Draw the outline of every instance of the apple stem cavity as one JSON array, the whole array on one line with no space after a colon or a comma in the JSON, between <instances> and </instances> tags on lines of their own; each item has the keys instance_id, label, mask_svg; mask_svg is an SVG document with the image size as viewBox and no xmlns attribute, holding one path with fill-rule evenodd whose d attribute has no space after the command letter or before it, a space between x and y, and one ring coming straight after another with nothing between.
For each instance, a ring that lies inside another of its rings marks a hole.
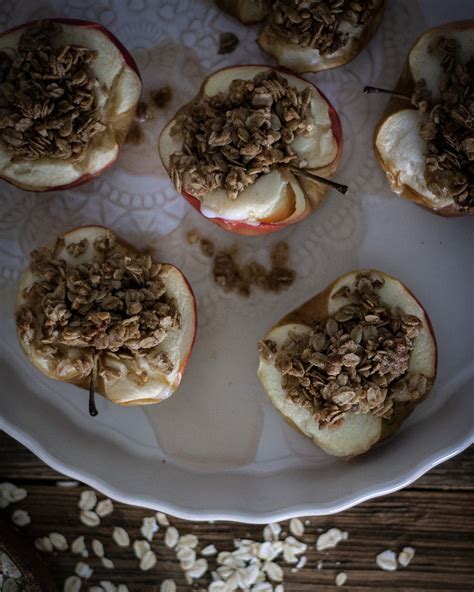
<instances>
[{"instance_id":1,"label":"apple stem cavity","mask_svg":"<svg viewBox=\"0 0 474 592\"><path fill-rule=\"evenodd\" d=\"M305 177L331 187L335 189L344 196L348 190L348 186L341 184L331 180L298 168L294 167L289 167L290 169L295 175Z\"/></svg>"},{"instance_id":2,"label":"apple stem cavity","mask_svg":"<svg viewBox=\"0 0 474 592\"><path fill-rule=\"evenodd\" d=\"M411 97L397 92L393 90L369 86L365 86L363 89L363 94L376 94L374 93L387 94L411 102Z\"/></svg>"},{"instance_id":3,"label":"apple stem cavity","mask_svg":"<svg viewBox=\"0 0 474 592\"><path fill-rule=\"evenodd\" d=\"M91 417L96 417L99 413L96 406L95 401L95 393L97 370L97 357L95 357L94 360L90 376L89 391L89 413Z\"/></svg>"}]
</instances>

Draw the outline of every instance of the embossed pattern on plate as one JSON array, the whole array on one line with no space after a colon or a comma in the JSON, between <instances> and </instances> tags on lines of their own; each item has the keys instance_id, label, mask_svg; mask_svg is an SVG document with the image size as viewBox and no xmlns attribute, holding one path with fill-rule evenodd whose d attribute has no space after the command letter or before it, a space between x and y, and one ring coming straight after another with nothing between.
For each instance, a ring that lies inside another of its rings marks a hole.
<instances>
[{"instance_id":1,"label":"embossed pattern on plate","mask_svg":"<svg viewBox=\"0 0 474 592\"><path fill-rule=\"evenodd\" d=\"M54 0L47 2L1 2L0 25L3 29L29 19L55 14L97 20L110 28L135 55L145 82L145 95L158 86L171 85L173 101L145 127L146 145L126 147L115 166L95 181L69 192L30 194L0 183L0 385L1 426L52 465L124 501L163 509L188 518L230 518L257 522L301 514L331 513L373 496L404 486L435 464L463 449L472 441L472 367L470 334L466 319L473 316L468 273L472 244L470 220L442 220L391 194L372 152L373 129L386 104L384 97L365 97L360 90L367 83L388 87L395 84L408 48L427 24L441 23L431 2L389 1L385 18L372 43L354 61L342 68L307 77L317 83L341 113L345 145L337 179L350 185L350 194L344 198L331 191L322 207L308 219L273 236L257 238L229 235L192 211L173 188L159 160L156 148L158 132L171 114L195 94L203 77L217 68L245 63L271 63L254 42L258 27L245 27L218 11L210 0ZM164 404L146 409L124 409L99 401L100 416L92 421L87 415L86 394L71 386L49 381L28 364L17 343L12 314L16 286L30 251L70 227L90 223L106 224L138 246L150 246L158 257L182 267L198 297L199 331L193 356L179 392ZM267 400L256 378L257 355L255 343L278 318L325 286L331 279L355 267L377 266L405 280L424 303L433 319L440 346L440 373L435 390L393 440L348 465L326 455L285 425ZM238 244L242 259L254 257L264 263L272 244L283 238L289 242L297 280L290 290L277 296L255 291L248 300L219 291L211 282L209 261L184 239L192 227L221 246ZM234 31L241 41L234 54L217 55L219 32ZM469 15L467 1L452 2L452 19Z\"/></svg>"}]
</instances>

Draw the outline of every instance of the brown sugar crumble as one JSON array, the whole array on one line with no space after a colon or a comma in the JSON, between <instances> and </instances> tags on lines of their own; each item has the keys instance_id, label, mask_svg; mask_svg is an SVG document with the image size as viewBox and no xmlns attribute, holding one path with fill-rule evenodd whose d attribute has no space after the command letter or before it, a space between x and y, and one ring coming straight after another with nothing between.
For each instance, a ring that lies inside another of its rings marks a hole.
<instances>
[{"instance_id":1,"label":"brown sugar crumble","mask_svg":"<svg viewBox=\"0 0 474 592\"><path fill-rule=\"evenodd\" d=\"M265 291L277 293L291 286L296 276L295 271L289 267L289 251L288 244L282 240L273 246L270 255L271 265L270 270L256 261L251 261L242 265L238 261L238 252L236 247L221 250L217 249L212 241L200 237L197 231L193 230L187 233L187 239L190 244L199 244L202 254L213 259L212 270L214 282L226 292L236 292L242 296L249 297L254 286Z\"/></svg>"},{"instance_id":2,"label":"brown sugar crumble","mask_svg":"<svg viewBox=\"0 0 474 592\"><path fill-rule=\"evenodd\" d=\"M259 72L252 80L234 79L227 92L209 96L199 96L178 114L171 130L171 135L180 137L184 141L181 150L173 153L170 159L170 174L177 191L184 189L198 198L216 189L224 189L229 199L236 199L242 191L256 182L259 177L279 168L292 167L306 167L307 161L300 159L292 146L295 137L310 133L313 127L308 118L312 96L311 88L307 87L300 91L293 87L286 78L274 70Z\"/></svg>"},{"instance_id":3,"label":"brown sugar crumble","mask_svg":"<svg viewBox=\"0 0 474 592\"><path fill-rule=\"evenodd\" d=\"M411 101L419 110L423 118L419 128L420 135L426 141L428 150L425 159L425 177L428 188L439 197L452 197L459 210L474 213L474 125L473 121L474 105L474 57L464 65L459 58L460 45L458 41L440 36L429 48L429 53L440 56L443 74L440 79L440 102L434 102L424 79L417 81Z\"/></svg>"},{"instance_id":4,"label":"brown sugar crumble","mask_svg":"<svg viewBox=\"0 0 474 592\"><path fill-rule=\"evenodd\" d=\"M219 45L218 54L228 54L233 52L236 48L239 43L239 39L234 33L230 32L225 32L220 34L219 39Z\"/></svg>"},{"instance_id":5,"label":"brown sugar crumble","mask_svg":"<svg viewBox=\"0 0 474 592\"><path fill-rule=\"evenodd\" d=\"M266 340L258 344L259 351L266 360L274 360L275 365L282 375L282 386L290 400L309 410L322 428L336 428L342 425L348 413L369 414L390 420L397 402L409 403L422 399L430 387L428 378L422 374L407 372L410 356L422 327L421 321L417 316L406 314L401 309L385 307L377 291L384 283L383 277L373 273L368 275L360 273L354 287L345 286L332 297L345 297L350 301L323 322L315 322L310 332L299 335L292 333L278 352L276 342Z\"/></svg>"},{"instance_id":6,"label":"brown sugar crumble","mask_svg":"<svg viewBox=\"0 0 474 592\"><path fill-rule=\"evenodd\" d=\"M45 157L57 159L69 159L74 162L81 162L86 156L88 148L94 137L107 128L101 120L96 89L98 81L93 71L93 65L96 59L96 52L78 45L54 46L54 40L62 31L61 25L50 21L43 21L26 28L20 38L17 51L14 55L0 50L0 137L13 157L32 161Z\"/></svg>"},{"instance_id":7,"label":"brown sugar crumble","mask_svg":"<svg viewBox=\"0 0 474 592\"><path fill-rule=\"evenodd\" d=\"M348 43L349 34L340 30L340 26L343 21L354 26L364 26L381 4L381 0L331 0L323 2L319 0L276 0L272 6L270 15L272 28L286 39L302 47L317 49L323 55L330 55L341 49Z\"/></svg>"},{"instance_id":8,"label":"brown sugar crumble","mask_svg":"<svg viewBox=\"0 0 474 592\"><path fill-rule=\"evenodd\" d=\"M140 366L138 357L145 357L150 366L168 374L173 370L173 365L166 353L158 347L165 339L169 331L181 328L181 318L176 301L168 294L161 264L153 262L150 256L138 253L133 257L125 254L113 234L97 238L91 245L88 239L69 243L66 248L73 258L79 257L92 247L93 255L81 264L72 264L57 256L65 243L63 238L58 239L54 248L46 247L32 252L31 271L35 279L22 293L24 301L15 316L20 339L47 359L51 371L61 376L75 370L82 376L90 375L95 359L99 357L99 375L108 378L117 377L115 361L121 361L126 365L129 378L141 386L147 382L148 375Z\"/></svg>"}]
</instances>

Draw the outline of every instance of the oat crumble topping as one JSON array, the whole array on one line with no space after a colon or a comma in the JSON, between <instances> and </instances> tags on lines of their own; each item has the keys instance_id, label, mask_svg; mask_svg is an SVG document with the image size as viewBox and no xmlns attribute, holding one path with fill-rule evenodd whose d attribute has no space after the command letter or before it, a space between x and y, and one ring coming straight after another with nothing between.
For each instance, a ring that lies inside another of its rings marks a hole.
<instances>
[{"instance_id":1,"label":"oat crumble topping","mask_svg":"<svg viewBox=\"0 0 474 592\"><path fill-rule=\"evenodd\" d=\"M429 51L442 57L441 65L443 73L440 85L441 100L436 104L433 100L424 79L417 81L411 101L419 110L423 118L419 128L420 135L427 142L428 152L425 160L426 166L425 177L428 188L440 198L452 197L461 211L474 212L474 56L465 65L460 61L459 54L460 45L458 41L440 36L429 46Z\"/></svg>"},{"instance_id":2,"label":"oat crumble topping","mask_svg":"<svg viewBox=\"0 0 474 592\"><path fill-rule=\"evenodd\" d=\"M373 273L369 275L359 274L355 288L344 287L333 297L346 297L351 301L325 321L315 323L310 333L302 335L292 334L278 353L276 343L268 340L259 343L260 352L267 359L274 359L276 368L282 373L282 386L290 399L311 411L321 427L337 428L342 425L347 413L369 413L388 420L392 415L395 400L417 401L425 395L429 386L427 378L423 374L408 373L408 364L415 341L420 332L422 324L420 319L397 308L387 308L376 291L385 283L382 277Z\"/></svg>"},{"instance_id":3,"label":"oat crumble topping","mask_svg":"<svg viewBox=\"0 0 474 592\"><path fill-rule=\"evenodd\" d=\"M288 165L304 167L307 163L300 160L291 145L297 135L311 132L312 126L306 119L310 106L312 91L309 86L300 92L290 85L287 79L272 69L258 74L251 80L236 79L231 84L228 92L206 97L197 97L177 118L170 134L183 137L183 149L170 155L170 173L177 191L185 190L198 198L213 190L224 189L231 200L237 198L239 193L254 183L260 176L278 168L283 168Z\"/></svg>"},{"instance_id":4,"label":"oat crumble topping","mask_svg":"<svg viewBox=\"0 0 474 592\"><path fill-rule=\"evenodd\" d=\"M145 355L150 365L160 371L169 374L174 368L166 353L159 351L159 346L165 339L169 330L180 327L180 315L174 300L167 295L160 264L154 263L149 255L138 254L131 257L118 248L114 236L110 234L93 241L94 257L84 263L72 266L56 255L65 242L60 237L54 249L45 247L32 253L31 271L36 279L23 293L25 301L16 316L20 339L48 359L50 369L61 375L76 369L84 377L91 374L94 360L98 359L98 374L106 378L118 377L120 372L112 363L119 359L126 365L129 378L140 385L146 383L148 376L139 366L136 357ZM88 239L67 245L67 251L74 257L80 256L89 246ZM77 355L67 357L74 350Z\"/></svg>"},{"instance_id":5,"label":"oat crumble topping","mask_svg":"<svg viewBox=\"0 0 474 592\"><path fill-rule=\"evenodd\" d=\"M289 246L284 240L275 244L270 252L271 268L269 269L255 261L241 265L238 261L238 251L236 246L225 249L217 249L211 240L200 237L198 231L192 230L187 233L187 239L190 244L198 244L203 255L213 259L212 271L214 282L227 292L236 292L240 295L246 297L250 296L253 287L257 287L263 290L276 293L286 289L292 285L296 276L295 271L289 267Z\"/></svg>"},{"instance_id":6,"label":"oat crumble topping","mask_svg":"<svg viewBox=\"0 0 474 592\"><path fill-rule=\"evenodd\" d=\"M48 21L43 21L27 28L21 36L17 52L13 56L11 51L0 51L0 137L13 157L26 160L36 160L43 157L59 159L71 159L74 163L83 160L94 136L105 129L105 125L101 122L96 93L97 80L91 69L96 57L95 52L77 45L56 46L55 37L63 30L59 24Z\"/></svg>"},{"instance_id":7,"label":"oat crumble topping","mask_svg":"<svg viewBox=\"0 0 474 592\"><path fill-rule=\"evenodd\" d=\"M318 0L276 0L273 4L271 11L271 25L273 29L291 42L305 48L318 49L321 55L331 55L344 47L349 39L349 34L338 29L343 21L356 26L365 26L375 11L381 5L381 0L330 0L322 2Z\"/></svg>"}]
</instances>

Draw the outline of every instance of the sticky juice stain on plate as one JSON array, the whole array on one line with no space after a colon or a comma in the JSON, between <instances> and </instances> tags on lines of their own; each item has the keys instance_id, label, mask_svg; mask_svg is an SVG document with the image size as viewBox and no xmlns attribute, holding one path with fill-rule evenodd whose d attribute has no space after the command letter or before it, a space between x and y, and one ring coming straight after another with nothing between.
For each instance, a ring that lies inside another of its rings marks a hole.
<instances>
[{"instance_id":1,"label":"sticky juice stain on plate","mask_svg":"<svg viewBox=\"0 0 474 592\"><path fill-rule=\"evenodd\" d=\"M141 175L152 175L167 179L168 176L161 162L158 150L159 133L180 107L192 99L197 93L205 74L198 57L192 49L171 41L164 41L151 48L141 48L131 51L141 73L143 85L141 99L148 107L152 118L142 122L134 122L131 128L132 137L128 138L121 152L117 162L117 166L129 173ZM154 98L159 90L169 87L171 94L170 98L162 107Z\"/></svg>"},{"instance_id":2,"label":"sticky juice stain on plate","mask_svg":"<svg viewBox=\"0 0 474 592\"><path fill-rule=\"evenodd\" d=\"M207 342L195 343L191 363L194 368L194 377L191 381L186 374L179 389L171 398L157 405L147 406L144 410L155 432L158 443L164 454L171 460L189 467L208 470L225 469L246 465L254 462L263 427L263 411L261 393L242 385L241 368L246 366L237 365L230 371L228 363L224 365L224 359L229 355L237 355L237 341L215 352L215 359L210 363L212 351ZM199 389L196 389L196 374L199 375ZM226 368L227 373L219 372L218 368ZM245 352L240 352L241 357L246 357ZM247 362L252 366L255 360Z\"/></svg>"}]
</instances>

